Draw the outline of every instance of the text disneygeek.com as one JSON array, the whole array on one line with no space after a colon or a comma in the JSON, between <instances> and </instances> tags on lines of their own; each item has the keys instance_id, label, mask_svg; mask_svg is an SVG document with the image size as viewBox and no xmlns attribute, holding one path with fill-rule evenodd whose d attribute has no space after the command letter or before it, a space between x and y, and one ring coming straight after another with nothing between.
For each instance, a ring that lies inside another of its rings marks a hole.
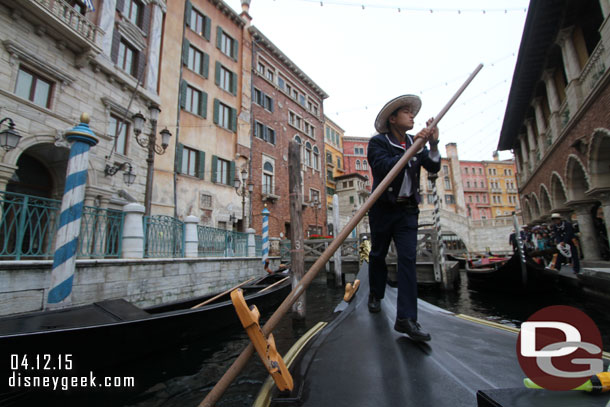
<instances>
[{"instance_id":1,"label":"text disneygeek.com","mask_svg":"<svg viewBox=\"0 0 610 407\"><path fill-rule=\"evenodd\" d=\"M57 355L47 354L11 354L10 359L10 367L11 373L8 379L9 388L32 388L58 390L67 390L79 388L135 388L135 377L123 376L106 376L98 378L91 370L88 375L54 375L49 373L69 372L73 370L72 354L61 354Z\"/></svg>"},{"instance_id":2,"label":"text disneygeek.com","mask_svg":"<svg viewBox=\"0 0 610 407\"><path fill-rule=\"evenodd\" d=\"M91 371L88 376L27 376L17 372L13 372L9 379L9 387L14 388L36 388L58 390L66 390L78 388L128 388L135 387L135 381L133 377L108 376L104 377L99 380Z\"/></svg>"}]
</instances>

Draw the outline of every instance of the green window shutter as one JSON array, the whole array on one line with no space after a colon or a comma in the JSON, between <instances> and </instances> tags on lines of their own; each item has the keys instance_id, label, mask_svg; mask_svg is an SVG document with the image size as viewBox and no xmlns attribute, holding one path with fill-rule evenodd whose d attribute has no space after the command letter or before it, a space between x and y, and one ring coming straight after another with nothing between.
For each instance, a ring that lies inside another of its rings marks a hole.
<instances>
[{"instance_id":1,"label":"green window shutter","mask_svg":"<svg viewBox=\"0 0 610 407\"><path fill-rule=\"evenodd\" d=\"M180 106L183 110L185 108L186 104L187 84L188 83L184 80L182 80L180 86Z\"/></svg>"},{"instance_id":2,"label":"green window shutter","mask_svg":"<svg viewBox=\"0 0 610 407\"><path fill-rule=\"evenodd\" d=\"M231 124L231 128L235 133L237 130L237 110L232 108L230 109L231 113L231 121L230 126Z\"/></svg>"},{"instance_id":3,"label":"green window shutter","mask_svg":"<svg viewBox=\"0 0 610 407\"><path fill-rule=\"evenodd\" d=\"M231 55L234 60L237 61L238 59L238 53L239 45L237 40L233 40L232 45Z\"/></svg>"},{"instance_id":4,"label":"green window shutter","mask_svg":"<svg viewBox=\"0 0 610 407\"><path fill-rule=\"evenodd\" d=\"M206 92L201 92L201 98L199 108L199 115L203 117L203 118L207 118L207 96L208 96Z\"/></svg>"},{"instance_id":5,"label":"green window shutter","mask_svg":"<svg viewBox=\"0 0 610 407\"><path fill-rule=\"evenodd\" d=\"M201 151L198 151L197 173L197 177L204 180L205 164L205 152Z\"/></svg>"},{"instance_id":6,"label":"green window shutter","mask_svg":"<svg viewBox=\"0 0 610 407\"><path fill-rule=\"evenodd\" d=\"M183 43L182 62L184 65L188 65L188 61L190 42L186 39L184 39Z\"/></svg>"},{"instance_id":7,"label":"green window shutter","mask_svg":"<svg viewBox=\"0 0 610 407\"><path fill-rule=\"evenodd\" d=\"M182 166L183 150L183 145L179 143L178 143L176 147L175 158L175 172L177 173L181 173Z\"/></svg>"},{"instance_id":8,"label":"green window shutter","mask_svg":"<svg viewBox=\"0 0 610 407\"><path fill-rule=\"evenodd\" d=\"M272 112L274 112L274 102L272 98L269 98L269 110Z\"/></svg>"},{"instance_id":9,"label":"green window shutter","mask_svg":"<svg viewBox=\"0 0 610 407\"><path fill-rule=\"evenodd\" d=\"M206 16L205 17L205 29L204 36L206 39L206 40L210 41L211 35L211 28L212 22L210 18Z\"/></svg>"},{"instance_id":10,"label":"green window shutter","mask_svg":"<svg viewBox=\"0 0 610 407\"><path fill-rule=\"evenodd\" d=\"M212 157L212 177L211 181L214 182L218 181L217 180L217 173L218 157L214 155Z\"/></svg>"},{"instance_id":11,"label":"green window shutter","mask_svg":"<svg viewBox=\"0 0 610 407\"><path fill-rule=\"evenodd\" d=\"M215 66L215 84L218 86L220 86L220 82L221 66L220 62L216 61Z\"/></svg>"},{"instance_id":12,"label":"green window shutter","mask_svg":"<svg viewBox=\"0 0 610 407\"><path fill-rule=\"evenodd\" d=\"M217 26L217 38L216 45L219 50L221 47L221 42L223 30L222 29L220 26Z\"/></svg>"},{"instance_id":13,"label":"green window shutter","mask_svg":"<svg viewBox=\"0 0 610 407\"><path fill-rule=\"evenodd\" d=\"M235 96L237 93L237 74L231 72L231 93Z\"/></svg>"},{"instance_id":14,"label":"green window shutter","mask_svg":"<svg viewBox=\"0 0 610 407\"><path fill-rule=\"evenodd\" d=\"M218 124L219 122L219 113L220 103L218 99L214 99L214 115L213 120L215 124Z\"/></svg>"},{"instance_id":15,"label":"green window shutter","mask_svg":"<svg viewBox=\"0 0 610 407\"><path fill-rule=\"evenodd\" d=\"M190 23L191 17L192 7L191 2L187 0L186 2L185 9L185 19L186 25L190 27Z\"/></svg>"},{"instance_id":16,"label":"green window shutter","mask_svg":"<svg viewBox=\"0 0 610 407\"><path fill-rule=\"evenodd\" d=\"M235 177L235 163L236 162L232 161L230 163L230 168L229 179L227 184L230 185L232 184Z\"/></svg>"},{"instance_id":17,"label":"green window shutter","mask_svg":"<svg viewBox=\"0 0 610 407\"><path fill-rule=\"evenodd\" d=\"M210 58L208 54L204 53L203 68L203 76L206 78L208 78L209 72L209 62Z\"/></svg>"}]
</instances>

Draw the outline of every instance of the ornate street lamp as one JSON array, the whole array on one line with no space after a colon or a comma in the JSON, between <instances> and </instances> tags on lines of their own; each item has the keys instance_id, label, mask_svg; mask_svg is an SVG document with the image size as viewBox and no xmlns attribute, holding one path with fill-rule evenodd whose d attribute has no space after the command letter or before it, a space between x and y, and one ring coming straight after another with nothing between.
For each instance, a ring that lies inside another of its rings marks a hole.
<instances>
[{"instance_id":1,"label":"ornate street lamp","mask_svg":"<svg viewBox=\"0 0 610 407\"><path fill-rule=\"evenodd\" d=\"M111 166L107 164L104 171L105 175L110 176L114 176L119 170L123 169L123 180L128 186L132 185L135 181L136 175L133 171L132 165L128 162L126 162L119 164L115 164ZM127 171L124 169L127 168Z\"/></svg>"},{"instance_id":2,"label":"ornate street lamp","mask_svg":"<svg viewBox=\"0 0 610 407\"><path fill-rule=\"evenodd\" d=\"M161 139L161 145L156 145L157 121L161 111L158 105L154 104L149 107L150 120L152 127L150 135L144 136L142 134L144 124L146 120L143 115L139 112L133 115L134 131L137 143L142 147L148 149L147 164L147 175L145 193L145 215L150 217L151 211L152 190L155 153L159 155L164 154L168 146L171 135L170 131L166 128L160 131Z\"/></svg>"},{"instance_id":3,"label":"ornate street lamp","mask_svg":"<svg viewBox=\"0 0 610 407\"><path fill-rule=\"evenodd\" d=\"M0 145L4 150L9 151L15 148L19 142L22 136L19 133L15 128L15 125L12 119L7 117L0 121L0 129L3 122L8 121L8 128L0 131Z\"/></svg>"},{"instance_id":4,"label":"ornate street lamp","mask_svg":"<svg viewBox=\"0 0 610 407\"><path fill-rule=\"evenodd\" d=\"M246 184L246 180L248 179L248 173L244 166L241 171L241 180L236 173L234 181L234 187L238 195L242 197L242 232L244 232L246 227L245 222L245 207L246 197L249 193L251 195L254 186L251 180Z\"/></svg>"}]
</instances>

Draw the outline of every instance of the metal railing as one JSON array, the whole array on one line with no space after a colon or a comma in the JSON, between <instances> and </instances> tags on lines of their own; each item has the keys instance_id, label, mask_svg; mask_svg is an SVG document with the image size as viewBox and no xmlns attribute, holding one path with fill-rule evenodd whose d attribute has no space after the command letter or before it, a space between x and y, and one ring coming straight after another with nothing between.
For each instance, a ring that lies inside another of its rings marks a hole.
<instances>
[{"instance_id":1,"label":"metal railing","mask_svg":"<svg viewBox=\"0 0 610 407\"><path fill-rule=\"evenodd\" d=\"M27 259L48 260L53 258L54 244L62 201L10 192L0 191L0 260L22 260ZM77 258L121 258L124 217L124 211L85 206L82 213ZM144 239L144 258L172 258L185 256L185 224L179 220L168 216L143 217ZM198 225L198 257L248 257L248 234ZM262 237L255 235L255 256L260 257L262 253Z\"/></svg>"},{"instance_id":2,"label":"metal railing","mask_svg":"<svg viewBox=\"0 0 610 407\"><path fill-rule=\"evenodd\" d=\"M248 234L244 233L204 226L197 226L198 238L198 253L199 257L248 257Z\"/></svg>"},{"instance_id":3,"label":"metal railing","mask_svg":"<svg viewBox=\"0 0 610 407\"><path fill-rule=\"evenodd\" d=\"M96 25L89 21L86 17L82 15L69 3L64 0L26 0L38 4L46 9L51 14L92 43L96 44L100 30Z\"/></svg>"},{"instance_id":4,"label":"metal railing","mask_svg":"<svg viewBox=\"0 0 610 407\"><path fill-rule=\"evenodd\" d=\"M150 258L184 257L184 223L179 220L172 217L161 215L154 215L156 216L143 217L144 233L144 258Z\"/></svg>"},{"instance_id":5,"label":"metal railing","mask_svg":"<svg viewBox=\"0 0 610 407\"><path fill-rule=\"evenodd\" d=\"M10 192L0 191L0 259L7 259L20 260L25 258L32 259L49 259L53 257L53 248L62 201ZM120 257L123 216L123 212L85 206L83 211L77 256L81 258L94 257Z\"/></svg>"}]
</instances>

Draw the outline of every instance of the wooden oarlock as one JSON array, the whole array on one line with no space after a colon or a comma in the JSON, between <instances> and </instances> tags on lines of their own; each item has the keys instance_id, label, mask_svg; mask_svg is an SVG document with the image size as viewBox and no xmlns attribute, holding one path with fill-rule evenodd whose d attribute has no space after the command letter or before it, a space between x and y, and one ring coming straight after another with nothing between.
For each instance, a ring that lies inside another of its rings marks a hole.
<instances>
[{"instance_id":1,"label":"wooden oarlock","mask_svg":"<svg viewBox=\"0 0 610 407\"><path fill-rule=\"evenodd\" d=\"M356 226L391 183L405 167L409 160L415 156L419 150L423 148L426 141L418 137L365 202L348 223L340 232L285 299L262 328L262 332L266 336L274 329L281 319L290 309L292 305L306 289L333 254L338 249ZM254 351L254 346L250 343L237 358L213 388L199 405L201 407L213 407L217 401L245 366ZM434 128L463 92L482 68L484 64L479 64L469 77L433 120L427 128Z\"/></svg>"}]
</instances>

